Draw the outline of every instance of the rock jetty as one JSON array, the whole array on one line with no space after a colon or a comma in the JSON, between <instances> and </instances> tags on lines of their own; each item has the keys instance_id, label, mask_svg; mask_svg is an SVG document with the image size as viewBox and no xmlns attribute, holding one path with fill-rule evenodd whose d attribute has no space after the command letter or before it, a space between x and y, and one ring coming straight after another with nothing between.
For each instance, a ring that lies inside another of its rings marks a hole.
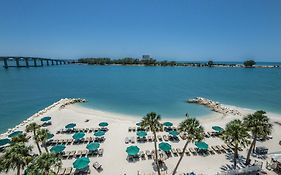
<instances>
[{"instance_id":1,"label":"rock jetty","mask_svg":"<svg viewBox=\"0 0 281 175\"><path fill-rule=\"evenodd\" d=\"M222 104L221 104L218 102L214 101L201 97L195 97L197 98L187 100L188 103L194 103L206 106L212 110L213 111L226 115L228 114L233 115L240 115L240 116L242 115L239 111L235 109L231 109L230 107L227 107Z\"/></svg>"}]
</instances>

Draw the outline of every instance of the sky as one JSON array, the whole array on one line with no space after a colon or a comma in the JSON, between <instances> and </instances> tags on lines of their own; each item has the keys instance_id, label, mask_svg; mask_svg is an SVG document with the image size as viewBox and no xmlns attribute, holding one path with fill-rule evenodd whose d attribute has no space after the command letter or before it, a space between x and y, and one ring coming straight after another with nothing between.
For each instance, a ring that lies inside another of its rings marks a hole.
<instances>
[{"instance_id":1,"label":"sky","mask_svg":"<svg viewBox=\"0 0 281 175\"><path fill-rule=\"evenodd\" d=\"M281 0L154 0L80 0L49 0L45 1L31 0L0 0L0 55L34 56L57 58L104 57L118 58L123 57L140 57L144 54L148 54L159 60L164 59L181 61L196 60L203 60L242 61L249 58L259 61L281 61Z\"/></svg>"}]
</instances>

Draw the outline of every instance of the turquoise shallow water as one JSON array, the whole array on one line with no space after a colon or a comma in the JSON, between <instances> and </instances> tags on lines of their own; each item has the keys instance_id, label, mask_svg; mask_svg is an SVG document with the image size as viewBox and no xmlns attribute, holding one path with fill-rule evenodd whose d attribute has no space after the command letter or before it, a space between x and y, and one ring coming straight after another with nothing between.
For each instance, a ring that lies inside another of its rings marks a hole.
<instances>
[{"instance_id":1,"label":"turquoise shallow water","mask_svg":"<svg viewBox=\"0 0 281 175\"><path fill-rule=\"evenodd\" d=\"M54 66L39 68L13 68L6 70L0 67L0 133L14 126L32 114L58 100L65 97L81 97L90 100L85 106L97 109L134 115L144 115L148 112L155 111L159 113L164 117L183 117L187 111L193 116L199 117L208 114L209 110L201 106L184 103L186 99L198 96L204 97L219 101L226 104L255 109L261 109L277 113L281 113L281 69L252 69L230 68L201 68L179 67L148 67L126 66L98 66L76 65L65 65L63 66Z\"/></svg>"}]
</instances>

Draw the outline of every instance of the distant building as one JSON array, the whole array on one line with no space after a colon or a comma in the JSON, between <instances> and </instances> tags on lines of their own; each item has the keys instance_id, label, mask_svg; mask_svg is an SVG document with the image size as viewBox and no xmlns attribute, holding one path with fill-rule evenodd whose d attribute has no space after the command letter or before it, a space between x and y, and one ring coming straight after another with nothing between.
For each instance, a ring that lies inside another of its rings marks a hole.
<instances>
[{"instance_id":1,"label":"distant building","mask_svg":"<svg viewBox=\"0 0 281 175\"><path fill-rule=\"evenodd\" d=\"M150 58L150 55L142 55L142 60L150 60L151 56Z\"/></svg>"}]
</instances>

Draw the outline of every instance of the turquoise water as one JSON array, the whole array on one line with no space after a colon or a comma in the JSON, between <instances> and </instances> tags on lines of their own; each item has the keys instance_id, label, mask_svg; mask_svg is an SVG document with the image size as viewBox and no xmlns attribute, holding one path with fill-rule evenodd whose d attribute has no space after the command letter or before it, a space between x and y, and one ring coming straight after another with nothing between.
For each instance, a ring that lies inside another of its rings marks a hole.
<instances>
[{"instance_id":1,"label":"turquoise water","mask_svg":"<svg viewBox=\"0 0 281 175\"><path fill-rule=\"evenodd\" d=\"M90 100L85 106L97 109L133 115L144 115L148 112L153 111L160 113L164 117L183 117L187 111L192 116L199 117L208 114L209 110L201 106L184 103L186 99L198 96L204 97L219 101L226 104L255 109L261 109L272 112L281 113L281 69L252 69L230 68L202 68L180 67L152 67L122 66L98 66L76 65L63 65L38 68L12 68L8 69L0 68L0 131L2 132L9 128L14 126L32 114L58 100L65 97L81 97Z\"/></svg>"}]
</instances>

